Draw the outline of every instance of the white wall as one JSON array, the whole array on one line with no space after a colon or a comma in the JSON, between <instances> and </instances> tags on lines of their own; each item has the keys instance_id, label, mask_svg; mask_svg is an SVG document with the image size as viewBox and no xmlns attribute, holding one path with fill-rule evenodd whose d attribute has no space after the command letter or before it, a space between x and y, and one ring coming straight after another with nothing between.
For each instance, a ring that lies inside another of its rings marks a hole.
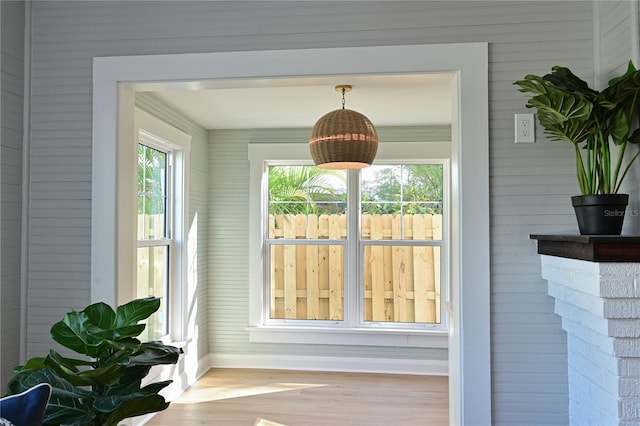
<instances>
[{"instance_id":1,"label":"white wall","mask_svg":"<svg viewBox=\"0 0 640 426\"><path fill-rule=\"evenodd\" d=\"M3 393L7 382L13 375L12 370L20 361L20 317L21 246L22 184L23 96L24 44L24 4L21 0L11 2L0 2L1 77L0 81L1 103L0 157L1 161L0 175L1 227L0 269L1 273L0 296L0 336L2 343L0 347L0 393Z\"/></svg>"},{"instance_id":2,"label":"white wall","mask_svg":"<svg viewBox=\"0 0 640 426\"><path fill-rule=\"evenodd\" d=\"M48 329L69 308L83 308L90 300L90 213L91 195L91 57L167 53L464 42L490 42L490 147L493 412L495 425L567 424L566 350L563 333L540 274L540 263L529 233L575 232L575 223L568 199L576 190L571 147L541 139L534 145L513 145L513 112L524 112L525 99L511 83L529 73L545 73L556 63L567 66L586 78L593 78L593 45L592 1L494 2L203 2L34 2L31 153L30 280L28 336L30 356L43 354L49 348ZM217 323L210 330L210 351L231 351L241 343L231 337L222 340ZM241 144L222 151L212 148L208 154L247 159ZM209 292L209 313L225 308ZM214 284L227 279L211 268L208 277ZM227 312L234 322L242 312ZM220 163L210 176L225 170ZM234 177L245 180L249 176L237 172ZM210 204L212 217L220 213ZM241 273L228 280L243 280ZM209 232L216 231L211 222Z\"/></svg>"}]
</instances>

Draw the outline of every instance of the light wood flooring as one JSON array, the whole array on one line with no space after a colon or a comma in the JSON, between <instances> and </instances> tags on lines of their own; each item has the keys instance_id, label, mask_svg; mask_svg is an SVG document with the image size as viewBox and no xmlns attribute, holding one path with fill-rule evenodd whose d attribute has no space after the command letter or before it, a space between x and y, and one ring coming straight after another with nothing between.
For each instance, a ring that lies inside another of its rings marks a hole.
<instances>
[{"instance_id":1,"label":"light wood flooring","mask_svg":"<svg viewBox=\"0 0 640 426\"><path fill-rule=\"evenodd\" d=\"M256 425L317 426L446 426L448 422L448 377L404 375L237 369L211 369L199 381L172 403L168 409L157 414L147 425L152 426L180 425L185 426L197 425L250 426Z\"/></svg>"}]
</instances>

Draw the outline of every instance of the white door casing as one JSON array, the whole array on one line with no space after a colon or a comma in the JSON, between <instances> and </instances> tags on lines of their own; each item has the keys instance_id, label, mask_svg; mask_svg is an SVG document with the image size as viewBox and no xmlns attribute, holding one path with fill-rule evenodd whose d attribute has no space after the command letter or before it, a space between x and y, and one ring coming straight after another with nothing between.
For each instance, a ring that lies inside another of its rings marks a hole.
<instances>
[{"instance_id":1,"label":"white door casing","mask_svg":"<svg viewBox=\"0 0 640 426\"><path fill-rule=\"evenodd\" d=\"M92 201L91 291L92 302L101 301L114 305L118 303L117 283L131 275L132 262L119 251L120 244L129 244L124 216L129 210L120 208L124 205L118 185L129 171L130 159L126 158L132 135L135 91L152 83L156 90L171 82L222 79L254 79L336 75L435 73L454 73L454 105L452 129L452 278L451 299L447 307L450 317L449 373L450 424L491 425L490 327L489 306L489 248L488 45L484 43L457 44L388 46L158 55L94 58Z\"/></svg>"}]
</instances>

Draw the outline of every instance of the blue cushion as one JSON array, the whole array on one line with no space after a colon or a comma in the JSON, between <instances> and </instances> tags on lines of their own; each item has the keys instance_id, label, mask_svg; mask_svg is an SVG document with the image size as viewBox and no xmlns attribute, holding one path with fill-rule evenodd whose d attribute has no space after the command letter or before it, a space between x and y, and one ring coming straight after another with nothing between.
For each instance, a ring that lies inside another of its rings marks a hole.
<instances>
[{"instance_id":1,"label":"blue cushion","mask_svg":"<svg viewBox=\"0 0 640 426\"><path fill-rule=\"evenodd\" d=\"M0 416L10 421L17 426L27 425L31 426L42 425L43 419L47 404L51 394L51 386L47 383L41 383L19 394L11 395L0 399Z\"/></svg>"}]
</instances>

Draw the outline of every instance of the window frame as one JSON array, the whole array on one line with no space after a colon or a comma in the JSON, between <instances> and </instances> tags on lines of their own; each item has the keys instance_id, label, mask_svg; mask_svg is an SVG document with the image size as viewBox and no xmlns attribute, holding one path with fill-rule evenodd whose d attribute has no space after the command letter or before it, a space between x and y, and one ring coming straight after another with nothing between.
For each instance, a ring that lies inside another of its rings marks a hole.
<instances>
[{"instance_id":1,"label":"window frame","mask_svg":"<svg viewBox=\"0 0 640 426\"><path fill-rule=\"evenodd\" d=\"M163 296L166 300L164 307L164 311L166 315L163 334L153 338L167 339L170 332L170 324L173 314L171 310L172 299L171 295L178 283L179 278L174 271L181 266L179 260L175 254L176 246L174 238L176 225L175 220L175 212L177 208L175 200L176 186L182 180L175 176L174 169L176 158L176 150L168 141L140 127L138 131L138 146L143 145L164 154L166 163L165 181L166 193L163 237L151 239L136 239L136 256L141 248L153 248L166 247L167 252L165 265L164 290ZM136 270L136 287L138 284L137 267ZM140 230L136 229L136 237Z\"/></svg>"},{"instance_id":2,"label":"window frame","mask_svg":"<svg viewBox=\"0 0 640 426\"><path fill-rule=\"evenodd\" d=\"M187 238L189 201L189 160L191 144L191 136L148 113L136 107L134 122L134 143L131 149L135 152L135 178L137 175L137 152L140 141L139 132L143 131L147 140L154 149L172 153L167 159L169 171L168 194L167 211L171 225L167 231L170 233L168 274L167 333L159 339L167 343L184 341L189 337L184 314L186 312L187 252L188 243ZM132 281L119 283L118 290L119 304L136 298L137 262L133 261L131 273ZM137 178L130 180L132 207L133 217L137 219ZM134 219L133 230L132 259L137 259L137 250L139 243L137 236L137 220Z\"/></svg>"},{"instance_id":3,"label":"window frame","mask_svg":"<svg viewBox=\"0 0 640 426\"><path fill-rule=\"evenodd\" d=\"M264 280L267 275L267 253L268 221L264 214L268 191L267 166L272 165L313 165L309 158L307 144L249 144L250 178L250 317L248 329L251 342L392 346L434 348L448 348L448 329L447 316L442 308L440 324L411 324L366 322L358 315L362 310L360 292L363 284L360 266L345 269L344 290L344 321L269 319L268 285ZM451 142L400 142L379 145L376 164L412 164L435 161L444 165L443 183L445 187L443 203L450 203ZM441 308L449 299L451 282L449 269L451 268L450 247L447 239L450 235L451 207L446 210L447 217L443 219L443 238L441 242L428 240L420 245L441 246L447 253L441 257L442 282L441 287ZM365 243L360 240L360 213L349 219L347 240L328 240L345 246L344 263L348 264L350 253L357 253L362 258ZM347 173L348 186L359 185L359 173ZM359 191L351 191L349 201L360 207ZM394 244L399 241L376 240L372 243Z\"/></svg>"}]
</instances>

